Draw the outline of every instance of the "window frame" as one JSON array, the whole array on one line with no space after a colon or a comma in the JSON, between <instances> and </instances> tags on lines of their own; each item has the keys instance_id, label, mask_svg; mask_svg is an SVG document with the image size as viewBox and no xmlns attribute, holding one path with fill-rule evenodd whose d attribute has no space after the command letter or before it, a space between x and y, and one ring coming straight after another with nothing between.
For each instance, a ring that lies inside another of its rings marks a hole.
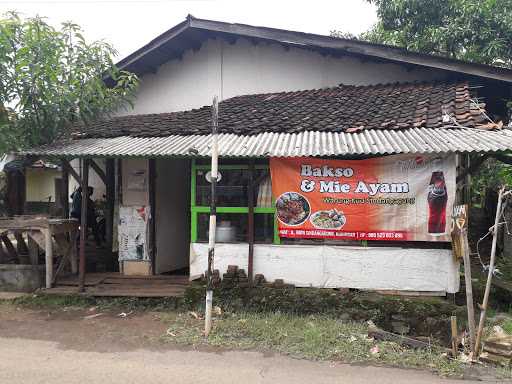
<instances>
[{"instance_id":1,"label":"window frame","mask_svg":"<svg viewBox=\"0 0 512 384\"><path fill-rule=\"evenodd\" d=\"M190 222L191 228L190 239L191 243L197 243L198 227L197 216L201 213L210 213L210 206L201 206L196 205L196 192L197 170L204 170L208 171L212 168L210 164L196 164L196 160L192 158L191 169L191 193L190 210L191 218ZM281 240L279 236L277 218L274 199L272 196L272 207L254 207L254 214L274 214L274 222L273 239L272 244L280 244ZM216 209L217 213L226 213L249 214L249 206L232 207L218 206ZM218 169L221 170L245 170L249 169L249 165L245 164L219 164ZM262 169L269 170L269 164L255 164L253 169Z\"/></svg>"}]
</instances>

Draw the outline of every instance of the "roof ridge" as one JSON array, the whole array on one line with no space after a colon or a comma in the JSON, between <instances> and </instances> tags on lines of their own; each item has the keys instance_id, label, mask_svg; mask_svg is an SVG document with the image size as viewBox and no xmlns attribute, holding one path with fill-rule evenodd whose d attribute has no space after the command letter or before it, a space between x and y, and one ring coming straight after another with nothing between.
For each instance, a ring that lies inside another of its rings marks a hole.
<instances>
[{"instance_id":1,"label":"roof ridge","mask_svg":"<svg viewBox=\"0 0 512 384\"><path fill-rule=\"evenodd\" d=\"M153 71L155 67L160 65L174 57L179 57L185 50L202 43L205 39L220 36L243 37L243 38L274 42L278 44L321 51L338 51L406 65L415 65L508 82L512 82L512 69L503 67L465 61L443 56L411 51L401 47L358 40L345 39L311 33L237 23L233 23L197 18L189 15L185 20L169 29L121 60L116 64L119 68L141 74ZM163 47L176 49L163 49L169 52L174 51L175 56L156 54Z\"/></svg>"}]
</instances>

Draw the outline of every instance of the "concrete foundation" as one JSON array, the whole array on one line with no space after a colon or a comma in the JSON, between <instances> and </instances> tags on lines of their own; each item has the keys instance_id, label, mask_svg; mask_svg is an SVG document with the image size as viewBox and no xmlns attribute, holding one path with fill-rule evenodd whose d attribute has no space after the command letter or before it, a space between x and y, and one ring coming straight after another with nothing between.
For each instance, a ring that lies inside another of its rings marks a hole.
<instances>
[{"instance_id":1,"label":"concrete foundation","mask_svg":"<svg viewBox=\"0 0 512 384\"><path fill-rule=\"evenodd\" d=\"M0 264L0 291L23 292L31 292L45 285L45 265L39 265L35 266L31 265L11 264Z\"/></svg>"}]
</instances>

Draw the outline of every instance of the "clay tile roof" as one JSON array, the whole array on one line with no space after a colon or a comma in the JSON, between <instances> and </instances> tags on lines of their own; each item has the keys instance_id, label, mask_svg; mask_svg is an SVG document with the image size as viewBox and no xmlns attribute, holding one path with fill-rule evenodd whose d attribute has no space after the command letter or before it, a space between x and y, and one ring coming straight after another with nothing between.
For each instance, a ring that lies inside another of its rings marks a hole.
<instances>
[{"instance_id":1,"label":"clay tile roof","mask_svg":"<svg viewBox=\"0 0 512 384\"><path fill-rule=\"evenodd\" d=\"M347 132L371 129L390 130L414 128L437 128L455 125L442 117L448 115L465 127L475 127L486 123L481 108L474 103L467 83L441 82L437 83L410 83L363 86L342 85L331 88L264 94L258 94L239 96L224 100L219 105L219 133L233 133L241 135L253 135L265 132L290 133L309 131ZM78 127L75 131L80 138L88 137L95 138L124 136L143 137L159 137L173 135L195 135L208 134L210 130L210 106L181 112L122 116L97 121L87 126Z\"/></svg>"}]
</instances>

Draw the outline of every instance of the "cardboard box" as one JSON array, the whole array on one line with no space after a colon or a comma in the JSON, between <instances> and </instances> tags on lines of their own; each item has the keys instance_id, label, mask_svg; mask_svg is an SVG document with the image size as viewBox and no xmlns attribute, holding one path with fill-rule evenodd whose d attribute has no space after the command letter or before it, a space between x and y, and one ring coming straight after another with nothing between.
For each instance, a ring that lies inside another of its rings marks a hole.
<instances>
[{"instance_id":1,"label":"cardboard box","mask_svg":"<svg viewBox=\"0 0 512 384\"><path fill-rule=\"evenodd\" d=\"M151 263L147 261L123 261L122 275L132 276L136 275L143 276L147 276L152 275Z\"/></svg>"}]
</instances>

